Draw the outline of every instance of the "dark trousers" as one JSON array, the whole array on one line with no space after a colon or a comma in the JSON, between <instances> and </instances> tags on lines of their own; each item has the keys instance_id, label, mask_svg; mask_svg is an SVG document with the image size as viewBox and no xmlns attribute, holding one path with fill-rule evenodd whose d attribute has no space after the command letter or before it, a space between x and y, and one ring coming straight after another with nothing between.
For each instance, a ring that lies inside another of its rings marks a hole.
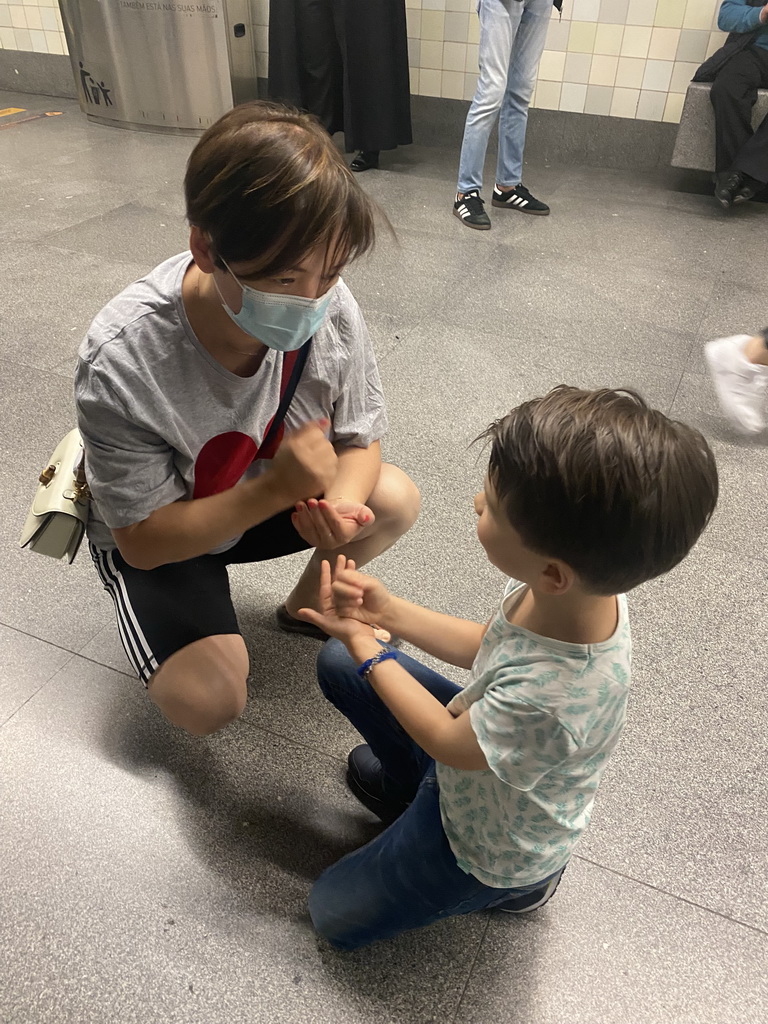
<instances>
[{"instance_id":1,"label":"dark trousers","mask_svg":"<svg viewBox=\"0 0 768 1024\"><path fill-rule=\"evenodd\" d=\"M317 117L330 134L344 130L344 79L345 45L344 0L296 0L296 15L302 92L306 99L306 108Z\"/></svg>"},{"instance_id":2,"label":"dark trousers","mask_svg":"<svg viewBox=\"0 0 768 1024\"><path fill-rule=\"evenodd\" d=\"M509 899L540 890L564 868L532 884L507 889L491 888L458 866L442 824L439 789L434 761L409 737L366 680L359 678L356 664L338 640L330 640L318 656L318 679L323 693L360 732L382 764L393 801L409 800L411 804L392 825L361 849L355 850L327 869L313 886L309 898L310 915L317 931L339 948L350 950L450 917L502 905ZM399 663L441 703L446 706L461 687L400 652Z\"/></svg>"},{"instance_id":3,"label":"dark trousers","mask_svg":"<svg viewBox=\"0 0 768 1024\"><path fill-rule=\"evenodd\" d=\"M751 116L759 88L768 88L768 49L752 45L733 56L719 72L712 86L710 97L715 114L716 130L716 169L717 173L735 169L763 183L768 182L768 115L753 133Z\"/></svg>"}]
</instances>

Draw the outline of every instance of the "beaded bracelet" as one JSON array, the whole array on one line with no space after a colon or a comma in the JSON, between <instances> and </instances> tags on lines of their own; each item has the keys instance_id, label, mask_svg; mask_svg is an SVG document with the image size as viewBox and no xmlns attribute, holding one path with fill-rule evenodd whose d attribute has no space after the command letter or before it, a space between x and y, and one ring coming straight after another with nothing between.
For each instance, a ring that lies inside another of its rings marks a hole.
<instances>
[{"instance_id":1,"label":"beaded bracelet","mask_svg":"<svg viewBox=\"0 0 768 1024\"><path fill-rule=\"evenodd\" d=\"M389 659L398 659L398 651L382 649L374 656L366 661L357 668L357 674L362 678L367 679L372 669L378 664Z\"/></svg>"}]
</instances>

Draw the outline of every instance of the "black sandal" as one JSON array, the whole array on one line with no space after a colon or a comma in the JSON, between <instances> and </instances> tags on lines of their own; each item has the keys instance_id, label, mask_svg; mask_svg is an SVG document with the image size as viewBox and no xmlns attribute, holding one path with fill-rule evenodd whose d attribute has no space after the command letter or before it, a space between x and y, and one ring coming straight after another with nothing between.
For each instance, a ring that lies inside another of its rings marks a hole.
<instances>
[{"instance_id":1,"label":"black sandal","mask_svg":"<svg viewBox=\"0 0 768 1024\"><path fill-rule=\"evenodd\" d=\"M284 604L276 608L276 620L278 628L283 632L303 635L324 642L329 639L329 635L317 626L307 621L296 618L289 614Z\"/></svg>"}]
</instances>

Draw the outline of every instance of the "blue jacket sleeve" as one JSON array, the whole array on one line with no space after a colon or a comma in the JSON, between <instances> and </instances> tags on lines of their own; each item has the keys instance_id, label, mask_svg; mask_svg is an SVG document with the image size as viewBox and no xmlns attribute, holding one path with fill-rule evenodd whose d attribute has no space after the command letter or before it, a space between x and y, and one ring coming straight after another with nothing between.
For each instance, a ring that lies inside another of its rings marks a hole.
<instances>
[{"instance_id":1,"label":"blue jacket sleeve","mask_svg":"<svg viewBox=\"0 0 768 1024\"><path fill-rule=\"evenodd\" d=\"M747 33L761 27L760 16L762 8L747 5L746 0L723 0L718 17L718 28L725 32Z\"/></svg>"}]
</instances>

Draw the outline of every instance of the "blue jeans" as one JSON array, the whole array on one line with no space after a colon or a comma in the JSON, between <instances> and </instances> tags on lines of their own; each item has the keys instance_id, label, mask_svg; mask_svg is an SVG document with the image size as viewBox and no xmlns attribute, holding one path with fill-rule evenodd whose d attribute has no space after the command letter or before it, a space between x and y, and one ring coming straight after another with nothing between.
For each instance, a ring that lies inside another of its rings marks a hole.
<instances>
[{"instance_id":1,"label":"blue jeans","mask_svg":"<svg viewBox=\"0 0 768 1024\"><path fill-rule=\"evenodd\" d=\"M434 761L408 736L371 687L357 675L356 666L341 643L331 639L318 657L318 679L324 694L360 732L383 765L386 789L395 801L412 801L406 811L376 839L346 856L324 872L312 888L309 898L309 911L316 930L338 948L351 950L448 917L492 907L510 898L538 889L548 880L520 888L502 889L489 887L458 867L443 829ZM399 652L398 662L445 706L458 690L459 686Z\"/></svg>"},{"instance_id":2,"label":"blue jeans","mask_svg":"<svg viewBox=\"0 0 768 1024\"><path fill-rule=\"evenodd\" d=\"M498 113L499 119L496 183L502 186L515 186L521 182L528 109L534 86L539 63L544 47L552 10L552 0L479 0L478 11L480 22L479 64L480 74L476 91L467 117L460 159L458 192L481 188L487 144Z\"/></svg>"}]
</instances>

